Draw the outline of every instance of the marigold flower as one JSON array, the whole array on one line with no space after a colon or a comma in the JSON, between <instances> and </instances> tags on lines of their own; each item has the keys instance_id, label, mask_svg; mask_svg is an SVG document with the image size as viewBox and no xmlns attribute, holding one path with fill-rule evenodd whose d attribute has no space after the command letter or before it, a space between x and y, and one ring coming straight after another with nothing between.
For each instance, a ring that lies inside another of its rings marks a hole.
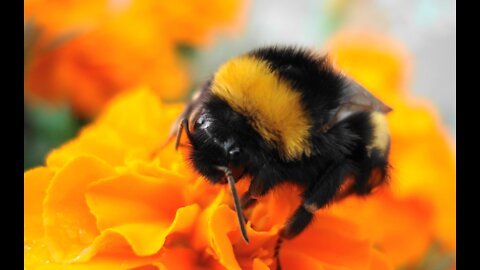
<instances>
[{"instance_id":1,"label":"marigold flower","mask_svg":"<svg viewBox=\"0 0 480 270\"><path fill-rule=\"evenodd\" d=\"M176 43L183 43L198 46L205 46L212 42L213 34L220 33L231 33L238 32L240 27L244 24L245 14L250 1L230 0L212 0L202 1L196 0L182 1L178 1L173 4L166 1L144 0L132 2L132 9L139 14L153 18L155 23L161 27L165 34L170 39ZM157 16L161 14L164 16Z\"/></svg>"},{"instance_id":2,"label":"marigold flower","mask_svg":"<svg viewBox=\"0 0 480 270\"><path fill-rule=\"evenodd\" d=\"M102 19L109 16L109 1L105 0L24 0L24 21L33 20L42 28L42 33L46 39L53 39L66 34L72 31L84 31L95 27L104 20Z\"/></svg>"},{"instance_id":3,"label":"marigold flower","mask_svg":"<svg viewBox=\"0 0 480 270\"><path fill-rule=\"evenodd\" d=\"M181 154L174 151L172 145L159 152L158 156L152 160L150 155L166 137L170 125L184 105L167 105L160 103L152 91L142 88L123 94L114 100L95 122L85 128L78 137L50 154L44 167L39 167L25 172L25 265L27 269L54 269L68 266L78 269L132 269L272 269L275 265L273 253L278 231L299 202L298 191L294 186L282 186L264 198L250 211L247 227L251 243L246 245L242 240L229 191L225 185L213 185L197 175L186 165ZM286 269L393 269L388 259L374 247L368 235L351 222L320 210L314 223L301 236L291 241L286 241L281 251L282 266ZM239 193L246 192L247 180L238 183Z\"/></svg>"},{"instance_id":4,"label":"marigold flower","mask_svg":"<svg viewBox=\"0 0 480 270\"><path fill-rule=\"evenodd\" d=\"M33 20L39 29L41 36L32 48L32 52L27 52L29 59L26 65L25 82L27 97L39 96L54 102L67 100L71 102L77 114L88 116L96 115L111 97L117 93L141 84L148 85L163 99L177 99L185 96L189 84L188 77L175 49L180 43L195 46L208 44L216 32L237 29L241 22L239 13L243 12L245 4L239 0L223 1L213 0L208 3L196 0L184 2L156 1L147 0L127 1L123 4L105 1L57 1L46 3L40 0L28 0L25 4L24 16L26 21Z\"/></svg>"},{"instance_id":5,"label":"marigold flower","mask_svg":"<svg viewBox=\"0 0 480 270\"><path fill-rule=\"evenodd\" d=\"M187 88L188 78L175 53L175 44L156 33L156 28L147 20L133 17L129 14L123 14L86 33L76 36L53 50L47 51L33 58L28 67L26 78L26 89L32 93L45 97L52 101L70 100L76 112L88 116L94 116L116 93L140 83L147 83L157 91L159 97L168 98L174 98L183 95Z\"/></svg>"}]
</instances>

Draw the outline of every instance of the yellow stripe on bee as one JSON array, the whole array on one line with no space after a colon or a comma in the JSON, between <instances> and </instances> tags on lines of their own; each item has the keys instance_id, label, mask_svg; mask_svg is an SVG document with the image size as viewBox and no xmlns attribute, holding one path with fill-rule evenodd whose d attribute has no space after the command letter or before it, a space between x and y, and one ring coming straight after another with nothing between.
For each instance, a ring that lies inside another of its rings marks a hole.
<instances>
[{"instance_id":1,"label":"yellow stripe on bee","mask_svg":"<svg viewBox=\"0 0 480 270\"><path fill-rule=\"evenodd\" d=\"M374 126L373 139L372 143L369 147L369 151L370 153L373 148L380 150L383 154L384 153L386 152L389 140L389 136L388 125L386 118L386 117L383 113L374 111L371 114L370 120L373 126Z\"/></svg>"},{"instance_id":2,"label":"yellow stripe on bee","mask_svg":"<svg viewBox=\"0 0 480 270\"><path fill-rule=\"evenodd\" d=\"M281 79L271 70L266 62L249 56L243 56L229 61L219 68L214 77L211 92L225 101L236 111L244 115L250 120L252 125L266 141L278 146L281 153L286 160L299 159L304 153L308 157L311 153L311 147L309 130L311 126L308 116L302 107L300 93L291 88L289 84Z\"/></svg>"}]
</instances>

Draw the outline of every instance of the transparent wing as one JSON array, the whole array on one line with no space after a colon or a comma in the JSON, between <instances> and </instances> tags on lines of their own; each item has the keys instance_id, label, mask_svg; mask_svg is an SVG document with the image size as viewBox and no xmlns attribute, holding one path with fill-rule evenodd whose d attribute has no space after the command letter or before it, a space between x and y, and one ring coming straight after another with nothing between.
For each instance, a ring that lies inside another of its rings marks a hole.
<instances>
[{"instance_id":1,"label":"transparent wing","mask_svg":"<svg viewBox=\"0 0 480 270\"><path fill-rule=\"evenodd\" d=\"M333 112L332 117L328 123L322 128L322 131L325 132L339 122L347 118L354 113L361 112L368 112L377 111L385 114L393 110L390 107L386 105L380 100L374 96L367 90L362 86L350 78L345 78L345 85L342 90L344 95L342 99L338 108Z\"/></svg>"}]
</instances>

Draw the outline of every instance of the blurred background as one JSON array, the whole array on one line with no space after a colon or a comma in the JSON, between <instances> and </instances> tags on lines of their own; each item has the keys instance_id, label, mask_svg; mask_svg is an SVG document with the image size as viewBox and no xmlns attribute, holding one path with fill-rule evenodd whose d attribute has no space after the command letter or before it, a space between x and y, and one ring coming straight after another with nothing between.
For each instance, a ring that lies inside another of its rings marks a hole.
<instances>
[{"instance_id":1,"label":"blurred background","mask_svg":"<svg viewBox=\"0 0 480 270\"><path fill-rule=\"evenodd\" d=\"M456 121L456 5L454 0L296 0L201 0L164 1L144 0L24 0L24 170L44 164L47 154L78 134L82 127L94 120L115 96L139 86L148 85L163 102L186 102L194 90L224 62L230 58L260 46L277 44L306 46L335 55L339 65L382 98L399 104L399 114L390 119L397 141L393 156L397 163L403 183L425 180L421 190L434 195L438 213L444 213L437 223L445 235L448 248L441 248L442 236L437 232L440 242L434 242L429 230L426 236L432 243L419 259L398 259L397 269L456 269L453 261L455 250L455 180L453 176L455 169L450 162L454 157ZM435 149L443 149L441 154L432 154ZM426 129L437 126L440 131ZM430 118L436 123L430 126ZM416 160L411 156L423 156ZM416 103L419 99L427 103Z\"/></svg>"}]
</instances>

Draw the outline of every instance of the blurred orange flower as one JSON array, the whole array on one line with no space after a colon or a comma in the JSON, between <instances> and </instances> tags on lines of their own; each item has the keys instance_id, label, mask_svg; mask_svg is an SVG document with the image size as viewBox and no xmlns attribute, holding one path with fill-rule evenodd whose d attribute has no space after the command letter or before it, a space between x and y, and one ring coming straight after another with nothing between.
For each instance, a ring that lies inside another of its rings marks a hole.
<instances>
[{"instance_id":1,"label":"blurred orange flower","mask_svg":"<svg viewBox=\"0 0 480 270\"><path fill-rule=\"evenodd\" d=\"M26 23L33 21L38 28L40 36L35 44L30 47L31 52L26 52L27 58L25 77L26 94L30 99L39 96L54 102L69 100L77 113L84 116L95 116L112 96L140 84L150 86L162 99L176 99L184 97L189 86L188 75L176 52L177 45L184 44L196 46L208 44L216 31L237 29L241 22L239 13L243 12L245 4L238 0L226 1L212 0L210 4L196 0L184 2L172 2L147 0L118 2L100 1L55 1L27 0L25 4L24 14Z\"/></svg>"},{"instance_id":2,"label":"blurred orange flower","mask_svg":"<svg viewBox=\"0 0 480 270\"><path fill-rule=\"evenodd\" d=\"M387 117L391 134L391 149L390 160L392 167L390 185L367 198L349 198L333 207L332 211L341 216L356 223L373 236L378 247L398 266L402 266L417 262L435 240L441 243L445 251L454 252L456 243L456 194L455 157L453 141L447 134L433 105L424 100L413 96L408 87L411 74L411 60L405 49L396 42L380 34L352 30L338 34L329 43L329 54L336 67L357 80L374 94L394 109Z\"/></svg>"},{"instance_id":3,"label":"blurred orange flower","mask_svg":"<svg viewBox=\"0 0 480 270\"><path fill-rule=\"evenodd\" d=\"M182 109L183 105L166 105L159 102L153 92L144 88L123 94L114 100L95 122L85 128L78 137L50 154L44 167L36 168L25 172L25 227L24 232L26 269L63 269L67 266L76 269L274 269L273 251L278 231L299 202L296 188L289 186L282 186L264 198L250 212L247 227L251 244L245 244L242 239L228 189L222 185L212 185L191 171L184 161L182 155L174 151L173 146L165 148L153 161L149 156L166 137L170 125ZM316 222L297 238L284 244L281 251L282 266L286 269L393 269L387 258L375 248L367 235L351 222L320 210ZM240 193L246 190L248 181L241 181L238 185Z\"/></svg>"},{"instance_id":4,"label":"blurred orange flower","mask_svg":"<svg viewBox=\"0 0 480 270\"><path fill-rule=\"evenodd\" d=\"M89 116L95 115L116 93L134 86L138 83L148 83L155 89L160 97L169 98L179 97L186 91L188 83L187 75L178 60L175 51L174 44L155 33L156 29L148 21L130 18L128 13L111 20L89 32L75 37L53 50L47 51L38 56L34 57L28 68L26 79L26 88L34 94L45 97L53 101L71 100L77 113Z\"/></svg>"},{"instance_id":5,"label":"blurred orange flower","mask_svg":"<svg viewBox=\"0 0 480 270\"><path fill-rule=\"evenodd\" d=\"M24 21L34 20L42 29L42 34L48 39L54 39L73 31L86 31L95 27L110 15L109 8L109 1L105 0L24 0Z\"/></svg>"},{"instance_id":6,"label":"blurred orange flower","mask_svg":"<svg viewBox=\"0 0 480 270\"><path fill-rule=\"evenodd\" d=\"M164 35L175 43L179 44L183 43L198 46L208 45L212 42L213 35L220 32L225 33L229 33L238 32L240 27L244 24L245 13L249 5L249 1L232 0L207 0L201 1L197 0L177 1L174 5L167 1L142 0L132 2L132 9L138 14L152 18L153 22L161 28Z\"/></svg>"}]
</instances>

